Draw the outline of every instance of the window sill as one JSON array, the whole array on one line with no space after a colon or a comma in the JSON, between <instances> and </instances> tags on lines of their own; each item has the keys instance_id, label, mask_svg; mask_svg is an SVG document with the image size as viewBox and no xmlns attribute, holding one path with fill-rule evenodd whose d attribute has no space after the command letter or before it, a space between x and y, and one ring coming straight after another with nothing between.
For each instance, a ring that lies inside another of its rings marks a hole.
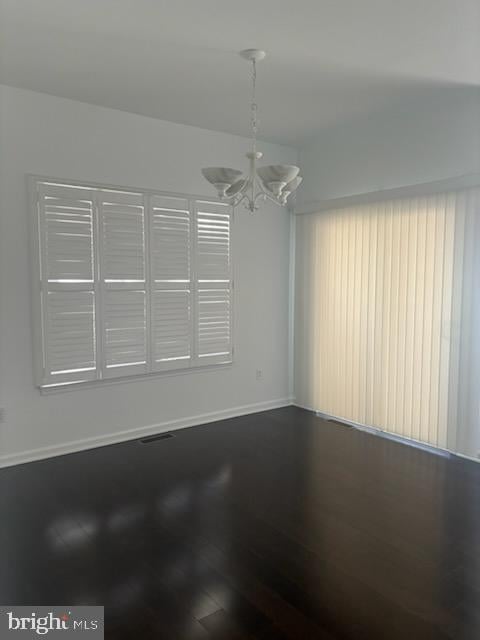
<instances>
[{"instance_id":1,"label":"window sill","mask_svg":"<svg viewBox=\"0 0 480 640\"><path fill-rule=\"evenodd\" d=\"M74 382L52 387L38 387L40 394L45 396L55 394L69 392L76 390L98 389L107 386L131 383L137 383L146 382L167 377L180 376L186 376L199 373L215 372L227 369L232 367L233 361L223 363L213 364L182 369L154 372L137 375L95 380L76 383Z\"/></svg>"}]
</instances>

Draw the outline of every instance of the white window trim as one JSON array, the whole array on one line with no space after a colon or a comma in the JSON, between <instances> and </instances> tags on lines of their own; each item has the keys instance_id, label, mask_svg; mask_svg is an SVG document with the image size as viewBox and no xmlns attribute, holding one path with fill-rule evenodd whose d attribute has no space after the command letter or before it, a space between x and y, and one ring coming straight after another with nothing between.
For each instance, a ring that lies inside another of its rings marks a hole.
<instances>
[{"instance_id":1,"label":"white window trim","mask_svg":"<svg viewBox=\"0 0 480 640\"><path fill-rule=\"evenodd\" d=\"M42 276L41 271L43 246L41 242L41 234L37 186L42 182L86 188L123 191L143 194L145 204L153 196L172 198L182 198L188 200L193 223L196 210L196 201L224 204L218 198L197 194L189 194L123 185L34 174L26 174L27 183L29 231L30 241L30 265L31 281L33 360L34 368L34 383L42 395L81 389L93 388L165 377L223 370L232 366L234 357L235 331L234 320L235 316L234 255L233 247L234 229L234 210L230 206L230 243L229 247L230 267L230 321L231 355L229 360L207 364L196 359L185 366L175 366L170 369L150 370L141 373L115 377L101 377L91 380L68 382L51 385L44 382L45 367L44 362L44 320L42 308ZM145 288L150 278L149 273L150 251L149 216L145 214L145 232L147 236L147 249L145 253L145 271L146 275ZM99 260L98 247L94 243L95 263ZM196 277L192 274L192 293L197 284ZM96 277L94 284L96 292L99 284ZM147 320L147 342L150 339ZM195 225L192 223L192 233L196 233ZM195 326L192 321L192 330L195 334ZM103 351L96 355L103 358ZM147 366L150 365L147 355Z\"/></svg>"}]
</instances>

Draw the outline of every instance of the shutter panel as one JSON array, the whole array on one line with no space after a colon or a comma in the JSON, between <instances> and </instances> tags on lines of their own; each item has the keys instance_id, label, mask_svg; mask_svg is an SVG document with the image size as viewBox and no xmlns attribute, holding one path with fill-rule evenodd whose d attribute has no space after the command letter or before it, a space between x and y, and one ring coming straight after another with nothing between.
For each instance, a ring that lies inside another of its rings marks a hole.
<instances>
[{"instance_id":1,"label":"shutter panel","mask_svg":"<svg viewBox=\"0 0 480 640\"><path fill-rule=\"evenodd\" d=\"M39 181L37 186L40 251L40 296L42 307L43 331L43 373L39 383L44 386L95 379L97 375L95 333L94 266L94 193L91 189Z\"/></svg>"},{"instance_id":2,"label":"shutter panel","mask_svg":"<svg viewBox=\"0 0 480 640\"><path fill-rule=\"evenodd\" d=\"M197 349L197 360L199 364L208 364L228 362L232 361L232 296L230 235L231 231L231 207L215 202L197 201L195 210L196 226L196 257L197 269L196 314L195 333Z\"/></svg>"},{"instance_id":3,"label":"shutter panel","mask_svg":"<svg viewBox=\"0 0 480 640\"><path fill-rule=\"evenodd\" d=\"M106 289L104 296L104 364L109 375L129 375L124 372L128 369L129 373L146 371L146 295L144 290L110 290Z\"/></svg>"},{"instance_id":4,"label":"shutter panel","mask_svg":"<svg viewBox=\"0 0 480 640\"><path fill-rule=\"evenodd\" d=\"M225 361L231 359L231 300L231 289L227 286L213 283L208 286L204 285L198 290L197 299L198 314L197 321L197 345L199 359L214 359L220 361Z\"/></svg>"},{"instance_id":5,"label":"shutter panel","mask_svg":"<svg viewBox=\"0 0 480 640\"><path fill-rule=\"evenodd\" d=\"M145 281L145 237L143 196L139 194L120 192L101 192L100 206L102 225L102 252L103 258L102 275L105 282L113 281L114 282Z\"/></svg>"},{"instance_id":6,"label":"shutter panel","mask_svg":"<svg viewBox=\"0 0 480 640\"><path fill-rule=\"evenodd\" d=\"M186 367L191 366L192 350L192 333L191 251L192 247L191 236L191 217L188 200L181 198L176 198L154 195L150 200L151 258L152 310L152 348L153 366L155 370L162 370Z\"/></svg>"},{"instance_id":7,"label":"shutter panel","mask_svg":"<svg viewBox=\"0 0 480 640\"><path fill-rule=\"evenodd\" d=\"M103 190L99 192L98 203L100 219L101 251L102 258L101 271L102 306L103 316L103 377L116 377L148 372L147 335L147 309L145 233L145 216L143 194L121 191Z\"/></svg>"},{"instance_id":8,"label":"shutter panel","mask_svg":"<svg viewBox=\"0 0 480 640\"><path fill-rule=\"evenodd\" d=\"M196 222L197 232L197 277L199 281L223 280L230 280L230 234L231 214L229 205L207 202L197 202Z\"/></svg>"},{"instance_id":9,"label":"shutter panel","mask_svg":"<svg viewBox=\"0 0 480 640\"><path fill-rule=\"evenodd\" d=\"M185 361L191 358L191 323L190 302L191 294L189 290L176 290L154 290L152 303L154 316L153 343L155 362L159 365L164 364L170 367L176 360L185 366Z\"/></svg>"},{"instance_id":10,"label":"shutter panel","mask_svg":"<svg viewBox=\"0 0 480 640\"><path fill-rule=\"evenodd\" d=\"M95 320L93 291L49 291L46 296L46 326L47 348L50 372L52 376L65 374L70 378L69 374L82 373L95 370L95 337L94 324Z\"/></svg>"},{"instance_id":11,"label":"shutter panel","mask_svg":"<svg viewBox=\"0 0 480 640\"><path fill-rule=\"evenodd\" d=\"M190 241L191 229L190 214L187 200L178 198L170 198L159 196L152 196L151 203L152 264L154 282L181 281L185 282L190 280Z\"/></svg>"},{"instance_id":12,"label":"shutter panel","mask_svg":"<svg viewBox=\"0 0 480 640\"><path fill-rule=\"evenodd\" d=\"M90 192L66 187L53 187L50 194L46 191L42 200L44 221L46 266L46 278L51 282L68 281L93 281L93 205Z\"/></svg>"}]
</instances>

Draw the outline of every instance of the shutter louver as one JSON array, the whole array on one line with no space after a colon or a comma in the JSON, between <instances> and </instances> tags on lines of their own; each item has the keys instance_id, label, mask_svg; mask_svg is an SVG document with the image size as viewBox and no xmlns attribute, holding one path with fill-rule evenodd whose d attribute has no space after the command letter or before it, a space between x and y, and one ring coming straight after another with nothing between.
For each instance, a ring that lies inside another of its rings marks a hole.
<instances>
[{"instance_id":1,"label":"shutter louver","mask_svg":"<svg viewBox=\"0 0 480 640\"><path fill-rule=\"evenodd\" d=\"M213 202L196 202L196 249L197 271L196 314L196 339L198 360L203 364L230 362L232 358L232 298L230 233L231 227L231 210L229 206Z\"/></svg>"},{"instance_id":2,"label":"shutter louver","mask_svg":"<svg viewBox=\"0 0 480 640\"><path fill-rule=\"evenodd\" d=\"M108 377L115 377L147 372L147 320L145 266L145 219L143 195L139 193L106 190L99 193L100 228L102 252L101 276L103 292L103 376Z\"/></svg>"},{"instance_id":3,"label":"shutter louver","mask_svg":"<svg viewBox=\"0 0 480 640\"><path fill-rule=\"evenodd\" d=\"M150 202L152 308L152 344L154 368L157 370L187 367L191 365L192 350L191 283L191 217L188 201L182 198L173 198L155 195Z\"/></svg>"},{"instance_id":4,"label":"shutter louver","mask_svg":"<svg viewBox=\"0 0 480 640\"><path fill-rule=\"evenodd\" d=\"M43 182L38 184L38 216L41 250L40 262L41 270L40 292L43 324L43 360L41 384L45 386L96 379L94 272L93 240L94 236L94 202L92 189Z\"/></svg>"}]
</instances>

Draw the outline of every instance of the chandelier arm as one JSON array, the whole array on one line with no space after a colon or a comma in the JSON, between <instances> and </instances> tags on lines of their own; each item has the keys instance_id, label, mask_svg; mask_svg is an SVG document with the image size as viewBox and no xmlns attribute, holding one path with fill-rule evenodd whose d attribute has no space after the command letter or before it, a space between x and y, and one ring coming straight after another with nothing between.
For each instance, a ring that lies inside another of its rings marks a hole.
<instances>
[{"instance_id":1,"label":"chandelier arm","mask_svg":"<svg viewBox=\"0 0 480 640\"><path fill-rule=\"evenodd\" d=\"M258 192L256 196L255 195L254 204L255 206L256 204L259 199L263 199L264 201L267 199L267 195L266 194L262 192Z\"/></svg>"},{"instance_id":2,"label":"chandelier arm","mask_svg":"<svg viewBox=\"0 0 480 640\"><path fill-rule=\"evenodd\" d=\"M236 206L242 202L246 196L244 189L243 191L238 194L236 198L235 206Z\"/></svg>"},{"instance_id":3,"label":"chandelier arm","mask_svg":"<svg viewBox=\"0 0 480 640\"><path fill-rule=\"evenodd\" d=\"M248 192L247 194L250 184L250 180L247 180L245 184L239 192L234 196L235 206L241 203L244 199L248 199Z\"/></svg>"},{"instance_id":4,"label":"chandelier arm","mask_svg":"<svg viewBox=\"0 0 480 640\"><path fill-rule=\"evenodd\" d=\"M230 205L234 207L238 205L241 200L243 196L244 195L238 194L237 194L231 198L228 202Z\"/></svg>"},{"instance_id":5,"label":"chandelier arm","mask_svg":"<svg viewBox=\"0 0 480 640\"><path fill-rule=\"evenodd\" d=\"M237 195L238 196L240 196L240 201L242 200L245 195L249 187L250 181L250 179L247 179L245 183Z\"/></svg>"},{"instance_id":6,"label":"chandelier arm","mask_svg":"<svg viewBox=\"0 0 480 640\"><path fill-rule=\"evenodd\" d=\"M279 204L280 200L280 198L276 198L273 194L266 190L258 176L256 176L255 179L257 185L259 189L259 192L255 198L255 202L259 197L259 196L263 196L270 200L271 201L277 204Z\"/></svg>"},{"instance_id":7,"label":"chandelier arm","mask_svg":"<svg viewBox=\"0 0 480 640\"><path fill-rule=\"evenodd\" d=\"M247 194L244 194L238 201L236 206L240 205L241 204L245 201L245 205L244 206L252 212L253 212L253 204Z\"/></svg>"},{"instance_id":8,"label":"chandelier arm","mask_svg":"<svg viewBox=\"0 0 480 640\"><path fill-rule=\"evenodd\" d=\"M245 182L245 183L235 194L230 197L227 196L224 200L233 206L236 206L241 199L248 188L250 179L248 178Z\"/></svg>"},{"instance_id":9,"label":"chandelier arm","mask_svg":"<svg viewBox=\"0 0 480 640\"><path fill-rule=\"evenodd\" d=\"M255 202L261 197L262 197L269 200L274 203L278 205L280 201L279 199L278 199L274 196L270 194L266 191L262 189L263 190L256 194L255 201Z\"/></svg>"}]
</instances>

